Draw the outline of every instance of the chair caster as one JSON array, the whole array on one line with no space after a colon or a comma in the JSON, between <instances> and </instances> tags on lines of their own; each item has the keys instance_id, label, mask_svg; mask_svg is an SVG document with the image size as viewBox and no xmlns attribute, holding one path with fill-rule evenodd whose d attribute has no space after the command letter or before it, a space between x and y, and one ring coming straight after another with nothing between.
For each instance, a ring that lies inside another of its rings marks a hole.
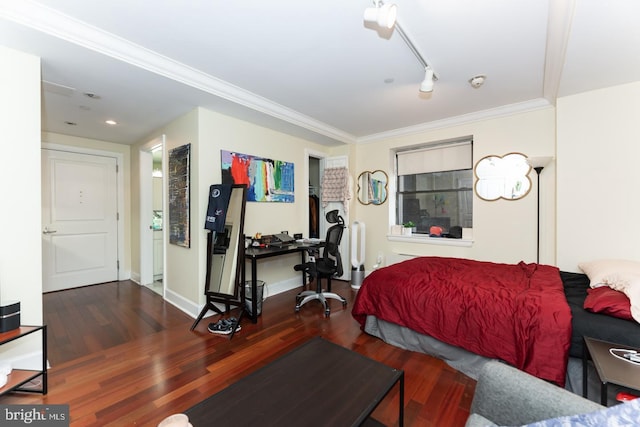
<instances>
[{"instance_id":1,"label":"chair caster","mask_svg":"<svg viewBox=\"0 0 640 427\"><path fill-rule=\"evenodd\" d=\"M294 311L295 309L295 313L298 313L300 310L300 305L298 304L296 304Z\"/></svg>"},{"instance_id":2,"label":"chair caster","mask_svg":"<svg viewBox=\"0 0 640 427\"><path fill-rule=\"evenodd\" d=\"M342 301L343 308L346 308L347 306L347 301L345 300Z\"/></svg>"},{"instance_id":3,"label":"chair caster","mask_svg":"<svg viewBox=\"0 0 640 427\"><path fill-rule=\"evenodd\" d=\"M330 310L328 309L326 309L324 313L325 315L325 317L330 317Z\"/></svg>"}]
</instances>

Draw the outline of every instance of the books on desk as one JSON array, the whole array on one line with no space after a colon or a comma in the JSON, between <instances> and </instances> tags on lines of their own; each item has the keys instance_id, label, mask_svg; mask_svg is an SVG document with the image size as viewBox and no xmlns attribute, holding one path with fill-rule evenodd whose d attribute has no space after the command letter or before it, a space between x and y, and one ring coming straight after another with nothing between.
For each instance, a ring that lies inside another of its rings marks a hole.
<instances>
[{"instance_id":1,"label":"books on desk","mask_svg":"<svg viewBox=\"0 0 640 427\"><path fill-rule=\"evenodd\" d=\"M297 239L296 242L299 243L317 244L322 242L323 240L319 238L306 238L302 239Z\"/></svg>"},{"instance_id":2,"label":"books on desk","mask_svg":"<svg viewBox=\"0 0 640 427\"><path fill-rule=\"evenodd\" d=\"M297 238L296 243L298 247L312 247L317 245L321 243L323 240L318 238L307 238L305 239L298 239Z\"/></svg>"}]
</instances>

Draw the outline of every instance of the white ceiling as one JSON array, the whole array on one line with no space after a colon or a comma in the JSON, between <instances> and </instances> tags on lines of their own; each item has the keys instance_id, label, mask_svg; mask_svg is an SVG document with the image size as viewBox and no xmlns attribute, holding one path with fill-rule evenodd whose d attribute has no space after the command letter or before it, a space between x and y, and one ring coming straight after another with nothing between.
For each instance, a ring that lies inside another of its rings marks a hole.
<instances>
[{"instance_id":1,"label":"white ceiling","mask_svg":"<svg viewBox=\"0 0 640 427\"><path fill-rule=\"evenodd\" d=\"M640 0L394 0L398 7L398 21L424 59L432 66L439 78L431 95L418 92L425 71L396 31L384 34L363 22L363 9L373 6L371 0L326 0L319 2L292 0L255 0L231 1L209 0L112 0L108 1L66 0L0 0L0 44L42 57L43 101L43 130L127 144L138 142L157 128L199 106L329 145L364 142L454 123L553 105L557 97L640 80ZM476 74L486 74L485 86L474 90L467 81ZM116 119L118 126L105 126L105 119Z\"/></svg>"}]
</instances>

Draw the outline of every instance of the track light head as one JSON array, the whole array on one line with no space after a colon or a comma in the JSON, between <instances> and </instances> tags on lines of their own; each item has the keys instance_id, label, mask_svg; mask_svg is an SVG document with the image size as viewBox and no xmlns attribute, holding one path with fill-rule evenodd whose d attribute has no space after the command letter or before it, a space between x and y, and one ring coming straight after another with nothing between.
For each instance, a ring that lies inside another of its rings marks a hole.
<instances>
[{"instance_id":1,"label":"track light head","mask_svg":"<svg viewBox=\"0 0 640 427\"><path fill-rule=\"evenodd\" d=\"M433 70L429 67L425 67L425 78L421 84L420 87L420 91L423 92L432 92L434 87L434 74Z\"/></svg>"},{"instance_id":2,"label":"track light head","mask_svg":"<svg viewBox=\"0 0 640 427\"><path fill-rule=\"evenodd\" d=\"M382 4L382 2L378 2L376 7L366 8L364 14L364 22L374 23L380 27L391 29L395 24L397 13L397 6L392 3L386 4Z\"/></svg>"}]
</instances>

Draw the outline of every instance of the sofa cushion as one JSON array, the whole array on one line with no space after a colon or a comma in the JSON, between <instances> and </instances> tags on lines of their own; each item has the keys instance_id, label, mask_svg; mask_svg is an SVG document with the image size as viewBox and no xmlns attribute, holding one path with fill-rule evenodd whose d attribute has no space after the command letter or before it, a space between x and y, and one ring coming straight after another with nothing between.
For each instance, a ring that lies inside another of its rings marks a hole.
<instances>
[{"instance_id":1,"label":"sofa cushion","mask_svg":"<svg viewBox=\"0 0 640 427\"><path fill-rule=\"evenodd\" d=\"M487 362L480 373L470 411L473 414L478 414L498 425L505 425L516 426L562 416L570 416L580 413L589 413L602 409L601 405L583 398L564 389L532 376L500 362Z\"/></svg>"},{"instance_id":2,"label":"sofa cushion","mask_svg":"<svg viewBox=\"0 0 640 427\"><path fill-rule=\"evenodd\" d=\"M594 412L569 416L565 416L532 423L522 427L541 427L564 426L605 426L628 427L638 426L638 420L640 420L640 399L636 399L624 403L607 408Z\"/></svg>"},{"instance_id":3,"label":"sofa cushion","mask_svg":"<svg viewBox=\"0 0 640 427\"><path fill-rule=\"evenodd\" d=\"M496 427L498 426L485 418L477 414L471 414L467 420L465 424L465 427Z\"/></svg>"}]
</instances>

